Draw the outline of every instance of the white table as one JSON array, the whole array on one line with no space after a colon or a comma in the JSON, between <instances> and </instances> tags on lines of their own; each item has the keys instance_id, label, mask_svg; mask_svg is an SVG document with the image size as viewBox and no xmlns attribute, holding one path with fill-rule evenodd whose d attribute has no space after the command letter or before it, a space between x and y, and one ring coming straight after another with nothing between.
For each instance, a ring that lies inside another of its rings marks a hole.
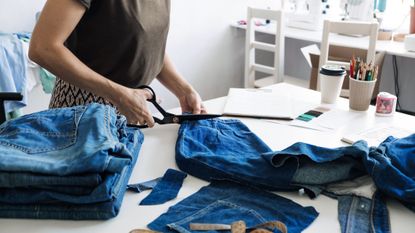
<instances>
[{"instance_id":1,"label":"white table","mask_svg":"<svg viewBox=\"0 0 415 233\"><path fill-rule=\"evenodd\" d=\"M390 40L387 41L383 40L378 40L376 44L376 51L381 52L386 52L386 54L400 56L402 57L415 58L415 52L411 52L406 50L403 42L398 42ZM367 37L356 37L334 34L330 36L330 44L340 46L356 48L363 49L367 49L368 45L368 41ZM289 27L284 27L284 33L285 37L319 43L321 43L322 35L322 31L312 31L300 29ZM275 35L275 24L271 24L273 23L263 26L256 26L255 30L259 32L268 34ZM237 28L245 30L247 26L234 23L230 26Z\"/></svg>"},{"instance_id":2,"label":"white table","mask_svg":"<svg viewBox=\"0 0 415 233\"><path fill-rule=\"evenodd\" d=\"M152 206L140 206L136 204L147 195L148 191L140 194L127 193L124 199L121 210L118 216L110 220L104 221L74 221L38 220L0 219L0 232L15 233L29 232L34 233L41 232L60 233L71 232L86 233L97 232L101 233L128 232L135 228L145 228L147 224L163 213L171 206L195 192L201 187L209 183L188 175L176 199L162 205ZM335 132L323 132L273 123L265 120L243 119L241 120L273 149L280 150L296 142L300 141L328 147L342 146L347 145L340 141L341 135L348 132L356 132L375 124L384 123L415 128L415 117L398 113L392 118L374 116L374 108L372 107L366 112L362 112L349 128L344 127ZM168 168L177 168L174 158L175 144L179 125L158 125L154 128L143 130L145 138L138 160L133 172L130 182L134 183L144 181L162 176ZM322 195L313 201L305 196L301 196L296 193L278 193L283 196L291 199L302 205L309 206L314 206L320 215L304 232L326 233L341 232L337 218L337 201ZM393 232L404 233L413 233L415 228L415 214L404 207L396 201L389 201L388 205ZM311 104L316 105L320 104L320 93L283 83L272 86L275 91L282 90L288 90L300 99L306 100ZM205 104L211 113L222 113L225 97L212 100L206 101ZM348 101L340 98L335 108L348 110Z\"/></svg>"}]
</instances>

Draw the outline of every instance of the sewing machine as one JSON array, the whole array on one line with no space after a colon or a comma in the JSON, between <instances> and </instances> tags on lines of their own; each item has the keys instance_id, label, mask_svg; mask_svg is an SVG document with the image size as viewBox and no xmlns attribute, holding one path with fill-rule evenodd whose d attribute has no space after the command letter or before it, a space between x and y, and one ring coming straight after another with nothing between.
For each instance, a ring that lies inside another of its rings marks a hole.
<instances>
[{"instance_id":1,"label":"sewing machine","mask_svg":"<svg viewBox=\"0 0 415 233\"><path fill-rule=\"evenodd\" d=\"M286 0L283 5L286 18L287 16L287 26L291 27L298 28L315 31L317 30L321 30L323 25L323 15L326 14L329 7L326 0Z\"/></svg>"},{"instance_id":2,"label":"sewing machine","mask_svg":"<svg viewBox=\"0 0 415 233\"><path fill-rule=\"evenodd\" d=\"M373 15L374 4L375 4L373 0L341 0L340 5L341 8L344 9L345 13L345 20L369 21L373 20L374 16Z\"/></svg>"}]
</instances>

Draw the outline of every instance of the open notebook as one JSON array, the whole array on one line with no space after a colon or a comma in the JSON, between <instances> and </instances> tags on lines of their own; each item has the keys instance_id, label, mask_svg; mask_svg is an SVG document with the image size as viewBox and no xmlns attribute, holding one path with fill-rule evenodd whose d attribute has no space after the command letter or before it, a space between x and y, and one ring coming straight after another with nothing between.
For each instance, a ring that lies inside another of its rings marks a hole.
<instances>
[{"instance_id":1,"label":"open notebook","mask_svg":"<svg viewBox=\"0 0 415 233\"><path fill-rule=\"evenodd\" d=\"M223 115L232 116L258 118L268 119L293 120L293 109L292 100L290 96L290 93L274 92L268 89L252 89L234 88L230 88L225 105Z\"/></svg>"}]
</instances>

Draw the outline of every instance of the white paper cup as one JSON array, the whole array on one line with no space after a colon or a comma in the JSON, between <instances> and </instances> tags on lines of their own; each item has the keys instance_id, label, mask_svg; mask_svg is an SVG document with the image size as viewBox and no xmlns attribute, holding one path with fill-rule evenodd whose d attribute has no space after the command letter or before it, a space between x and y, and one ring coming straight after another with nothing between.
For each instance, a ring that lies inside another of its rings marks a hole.
<instances>
[{"instance_id":1,"label":"white paper cup","mask_svg":"<svg viewBox=\"0 0 415 233\"><path fill-rule=\"evenodd\" d=\"M368 81L357 80L349 77L349 87L350 91L349 98L349 108L358 111L366 111L369 107L373 92L376 82L376 80Z\"/></svg>"},{"instance_id":2,"label":"white paper cup","mask_svg":"<svg viewBox=\"0 0 415 233\"><path fill-rule=\"evenodd\" d=\"M320 70L320 80L321 102L330 104L335 103L341 92L341 90L343 82L346 72L344 67L335 65L324 65Z\"/></svg>"}]
</instances>

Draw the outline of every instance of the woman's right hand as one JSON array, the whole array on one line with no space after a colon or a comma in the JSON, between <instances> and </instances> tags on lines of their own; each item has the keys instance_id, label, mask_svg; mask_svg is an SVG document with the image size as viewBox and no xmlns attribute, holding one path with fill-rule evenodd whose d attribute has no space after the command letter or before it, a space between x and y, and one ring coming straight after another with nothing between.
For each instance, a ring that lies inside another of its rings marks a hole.
<instances>
[{"instance_id":1,"label":"woman's right hand","mask_svg":"<svg viewBox=\"0 0 415 233\"><path fill-rule=\"evenodd\" d=\"M143 125L148 125L148 127L154 127L154 121L153 117L148 109L147 104L147 99L152 98L151 93L145 89L141 89L123 88L122 92L118 96L117 101L114 101L120 113L126 116L128 123L132 124Z\"/></svg>"}]
</instances>

